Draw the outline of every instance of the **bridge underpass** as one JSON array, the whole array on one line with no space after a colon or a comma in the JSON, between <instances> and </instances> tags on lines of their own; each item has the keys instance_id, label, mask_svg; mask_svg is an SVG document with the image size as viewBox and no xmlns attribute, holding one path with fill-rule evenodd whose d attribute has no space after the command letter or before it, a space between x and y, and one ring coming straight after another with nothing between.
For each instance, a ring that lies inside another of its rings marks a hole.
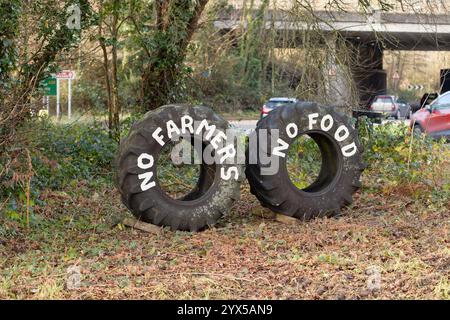
<instances>
[{"instance_id":1,"label":"bridge underpass","mask_svg":"<svg viewBox=\"0 0 450 320\"><path fill-rule=\"evenodd\" d=\"M356 87L357 103L364 105L375 94L385 94L387 90L387 78L386 73L383 69L383 50L450 51L450 15L433 15L383 12L377 11L367 15L351 12L338 12L318 11L313 13L314 17L314 28L321 31L328 42L327 46L339 51L339 45L334 42L338 34L350 44L353 62L348 67L352 76L351 83L345 77L345 72L341 72L342 66L335 64L331 58L329 62L329 69L334 71L324 76L328 77L327 94L331 103L338 105L352 104L350 88ZM275 41L278 47L286 46L302 48L302 34L311 29L311 23L303 22L286 12L268 10L264 16L264 25L266 29L274 29L277 35L289 34L291 39L288 43L281 41ZM214 23L215 27L221 30L228 31L247 27L242 21L242 11L237 9L223 14Z\"/></svg>"}]
</instances>

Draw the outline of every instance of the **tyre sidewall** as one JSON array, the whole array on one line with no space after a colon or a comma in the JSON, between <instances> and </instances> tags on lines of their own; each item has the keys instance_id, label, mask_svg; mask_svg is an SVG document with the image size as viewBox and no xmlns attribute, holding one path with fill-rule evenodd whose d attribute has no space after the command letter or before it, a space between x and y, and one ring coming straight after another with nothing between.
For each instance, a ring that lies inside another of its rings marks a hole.
<instances>
[{"instance_id":1,"label":"tyre sidewall","mask_svg":"<svg viewBox=\"0 0 450 320\"><path fill-rule=\"evenodd\" d=\"M359 180L361 169L361 147L355 130L348 122L345 117L332 109L313 103L301 103L294 106L285 106L274 110L267 117L260 121L257 131L261 129L280 128L280 137L290 146L302 134L315 133L327 138L336 147L337 153L336 161L338 169L335 177L326 187L318 192L306 192L297 188L290 180L286 164L288 150L286 150L286 158L278 157L280 164L280 169L276 174L269 176L264 176L260 174L253 174L259 170L250 169L251 173L246 175L256 184L253 190L264 204L274 211L301 218L306 219L319 215L324 215L330 212L334 212L351 199ZM349 137L342 141L337 141L334 137L337 130L342 125L347 127L349 131ZM345 147L353 142L358 150L352 157L345 157L340 150ZM333 118L333 126L327 131L322 130L320 123L322 118L329 115ZM258 190L258 178L275 190L277 195L269 194L263 190ZM286 132L286 127L291 123L296 123L298 130L298 135L291 139ZM310 128L309 115L318 114L316 123ZM328 171L322 166L322 170Z\"/></svg>"}]
</instances>

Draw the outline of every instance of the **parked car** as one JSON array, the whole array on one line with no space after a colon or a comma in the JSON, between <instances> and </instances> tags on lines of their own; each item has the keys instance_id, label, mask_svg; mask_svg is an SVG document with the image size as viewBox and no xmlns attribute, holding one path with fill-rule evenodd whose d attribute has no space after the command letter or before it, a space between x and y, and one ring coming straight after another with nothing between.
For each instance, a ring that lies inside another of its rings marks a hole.
<instances>
[{"instance_id":1,"label":"parked car","mask_svg":"<svg viewBox=\"0 0 450 320\"><path fill-rule=\"evenodd\" d=\"M299 100L295 98L279 97L274 97L276 98L271 98L265 103L261 109L260 119L266 116L269 112L278 107L287 104L294 104L298 102L299 102Z\"/></svg>"},{"instance_id":2,"label":"parked car","mask_svg":"<svg viewBox=\"0 0 450 320\"><path fill-rule=\"evenodd\" d=\"M437 93L425 93L422 97L419 102L411 104L411 112L414 113L420 109L425 107L427 105L431 105L432 102L439 97L439 94Z\"/></svg>"},{"instance_id":3,"label":"parked car","mask_svg":"<svg viewBox=\"0 0 450 320\"><path fill-rule=\"evenodd\" d=\"M370 104L368 109L379 117L383 118L387 118L392 117L398 119L405 117L409 114L410 105L400 101L394 96L386 95L379 95L374 97L371 104Z\"/></svg>"},{"instance_id":4,"label":"parked car","mask_svg":"<svg viewBox=\"0 0 450 320\"><path fill-rule=\"evenodd\" d=\"M450 91L440 96L429 105L427 105L413 114L410 125L414 132L419 133L424 133L434 138L438 138L445 137L450 140Z\"/></svg>"},{"instance_id":5,"label":"parked car","mask_svg":"<svg viewBox=\"0 0 450 320\"><path fill-rule=\"evenodd\" d=\"M410 119L411 115L412 115L411 106L407 101L400 99L397 100L398 106L399 111L400 109L400 117L403 119Z\"/></svg>"}]
</instances>

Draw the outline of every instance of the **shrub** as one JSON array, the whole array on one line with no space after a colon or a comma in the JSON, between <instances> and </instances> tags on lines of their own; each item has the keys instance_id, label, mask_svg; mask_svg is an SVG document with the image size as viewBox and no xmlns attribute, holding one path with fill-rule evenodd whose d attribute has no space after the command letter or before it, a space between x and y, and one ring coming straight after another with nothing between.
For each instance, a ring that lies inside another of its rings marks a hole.
<instances>
[{"instance_id":1,"label":"shrub","mask_svg":"<svg viewBox=\"0 0 450 320\"><path fill-rule=\"evenodd\" d=\"M450 149L444 140L437 141L425 136L413 136L407 126L403 124L390 123L378 126L364 120L360 122L359 131L361 141L365 148L364 156L366 162L369 166L370 178L378 181L375 185L380 187L387 192L402 188L415 197L432 196L436 200L448 201L450 197L450 162Z\"/></svg>"},{"instance_id":2,"label":"shrub","mask_svg":"<svg viewBox=\"0 0 450 320\"><path fill-rule=\"evenodd\" d=\"M113 165L117 143L110 138L107 131L100 123L96 122L88 124L84 123L73 123L66 125L55 124L45 120L41 120L30 123L30 129L22 128L20 133L27 142L28 149L15 148L8 154L0 156L0 187L0 208L3 214L14 219L22 218L24 210L32 208L40 193L44 189L61 190L69 186L76 186L79 180L86 180L90 186L95 187L102 184L110 184L113 176ZM25 205L28 197L29 204Z\"/></svg>"}]
</instances>

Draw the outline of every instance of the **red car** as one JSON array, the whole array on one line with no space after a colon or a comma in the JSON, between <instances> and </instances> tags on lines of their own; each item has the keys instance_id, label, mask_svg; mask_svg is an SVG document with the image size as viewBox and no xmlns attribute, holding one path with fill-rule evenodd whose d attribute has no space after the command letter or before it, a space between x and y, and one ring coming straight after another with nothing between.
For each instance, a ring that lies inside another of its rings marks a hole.
<instances>
[{"instance_id":1,"label":"red car","mask_svg":"<svg viewBox=\"0 0 450 320\"><path fill-rule=\"evenodd\" d=\"M434 138L439 138L444 137L450 140L450 91L440 96L429 105L428 105L414 113L411 119L411 128L416 132L424 133Z\"/></svg>"}]
</instances>

